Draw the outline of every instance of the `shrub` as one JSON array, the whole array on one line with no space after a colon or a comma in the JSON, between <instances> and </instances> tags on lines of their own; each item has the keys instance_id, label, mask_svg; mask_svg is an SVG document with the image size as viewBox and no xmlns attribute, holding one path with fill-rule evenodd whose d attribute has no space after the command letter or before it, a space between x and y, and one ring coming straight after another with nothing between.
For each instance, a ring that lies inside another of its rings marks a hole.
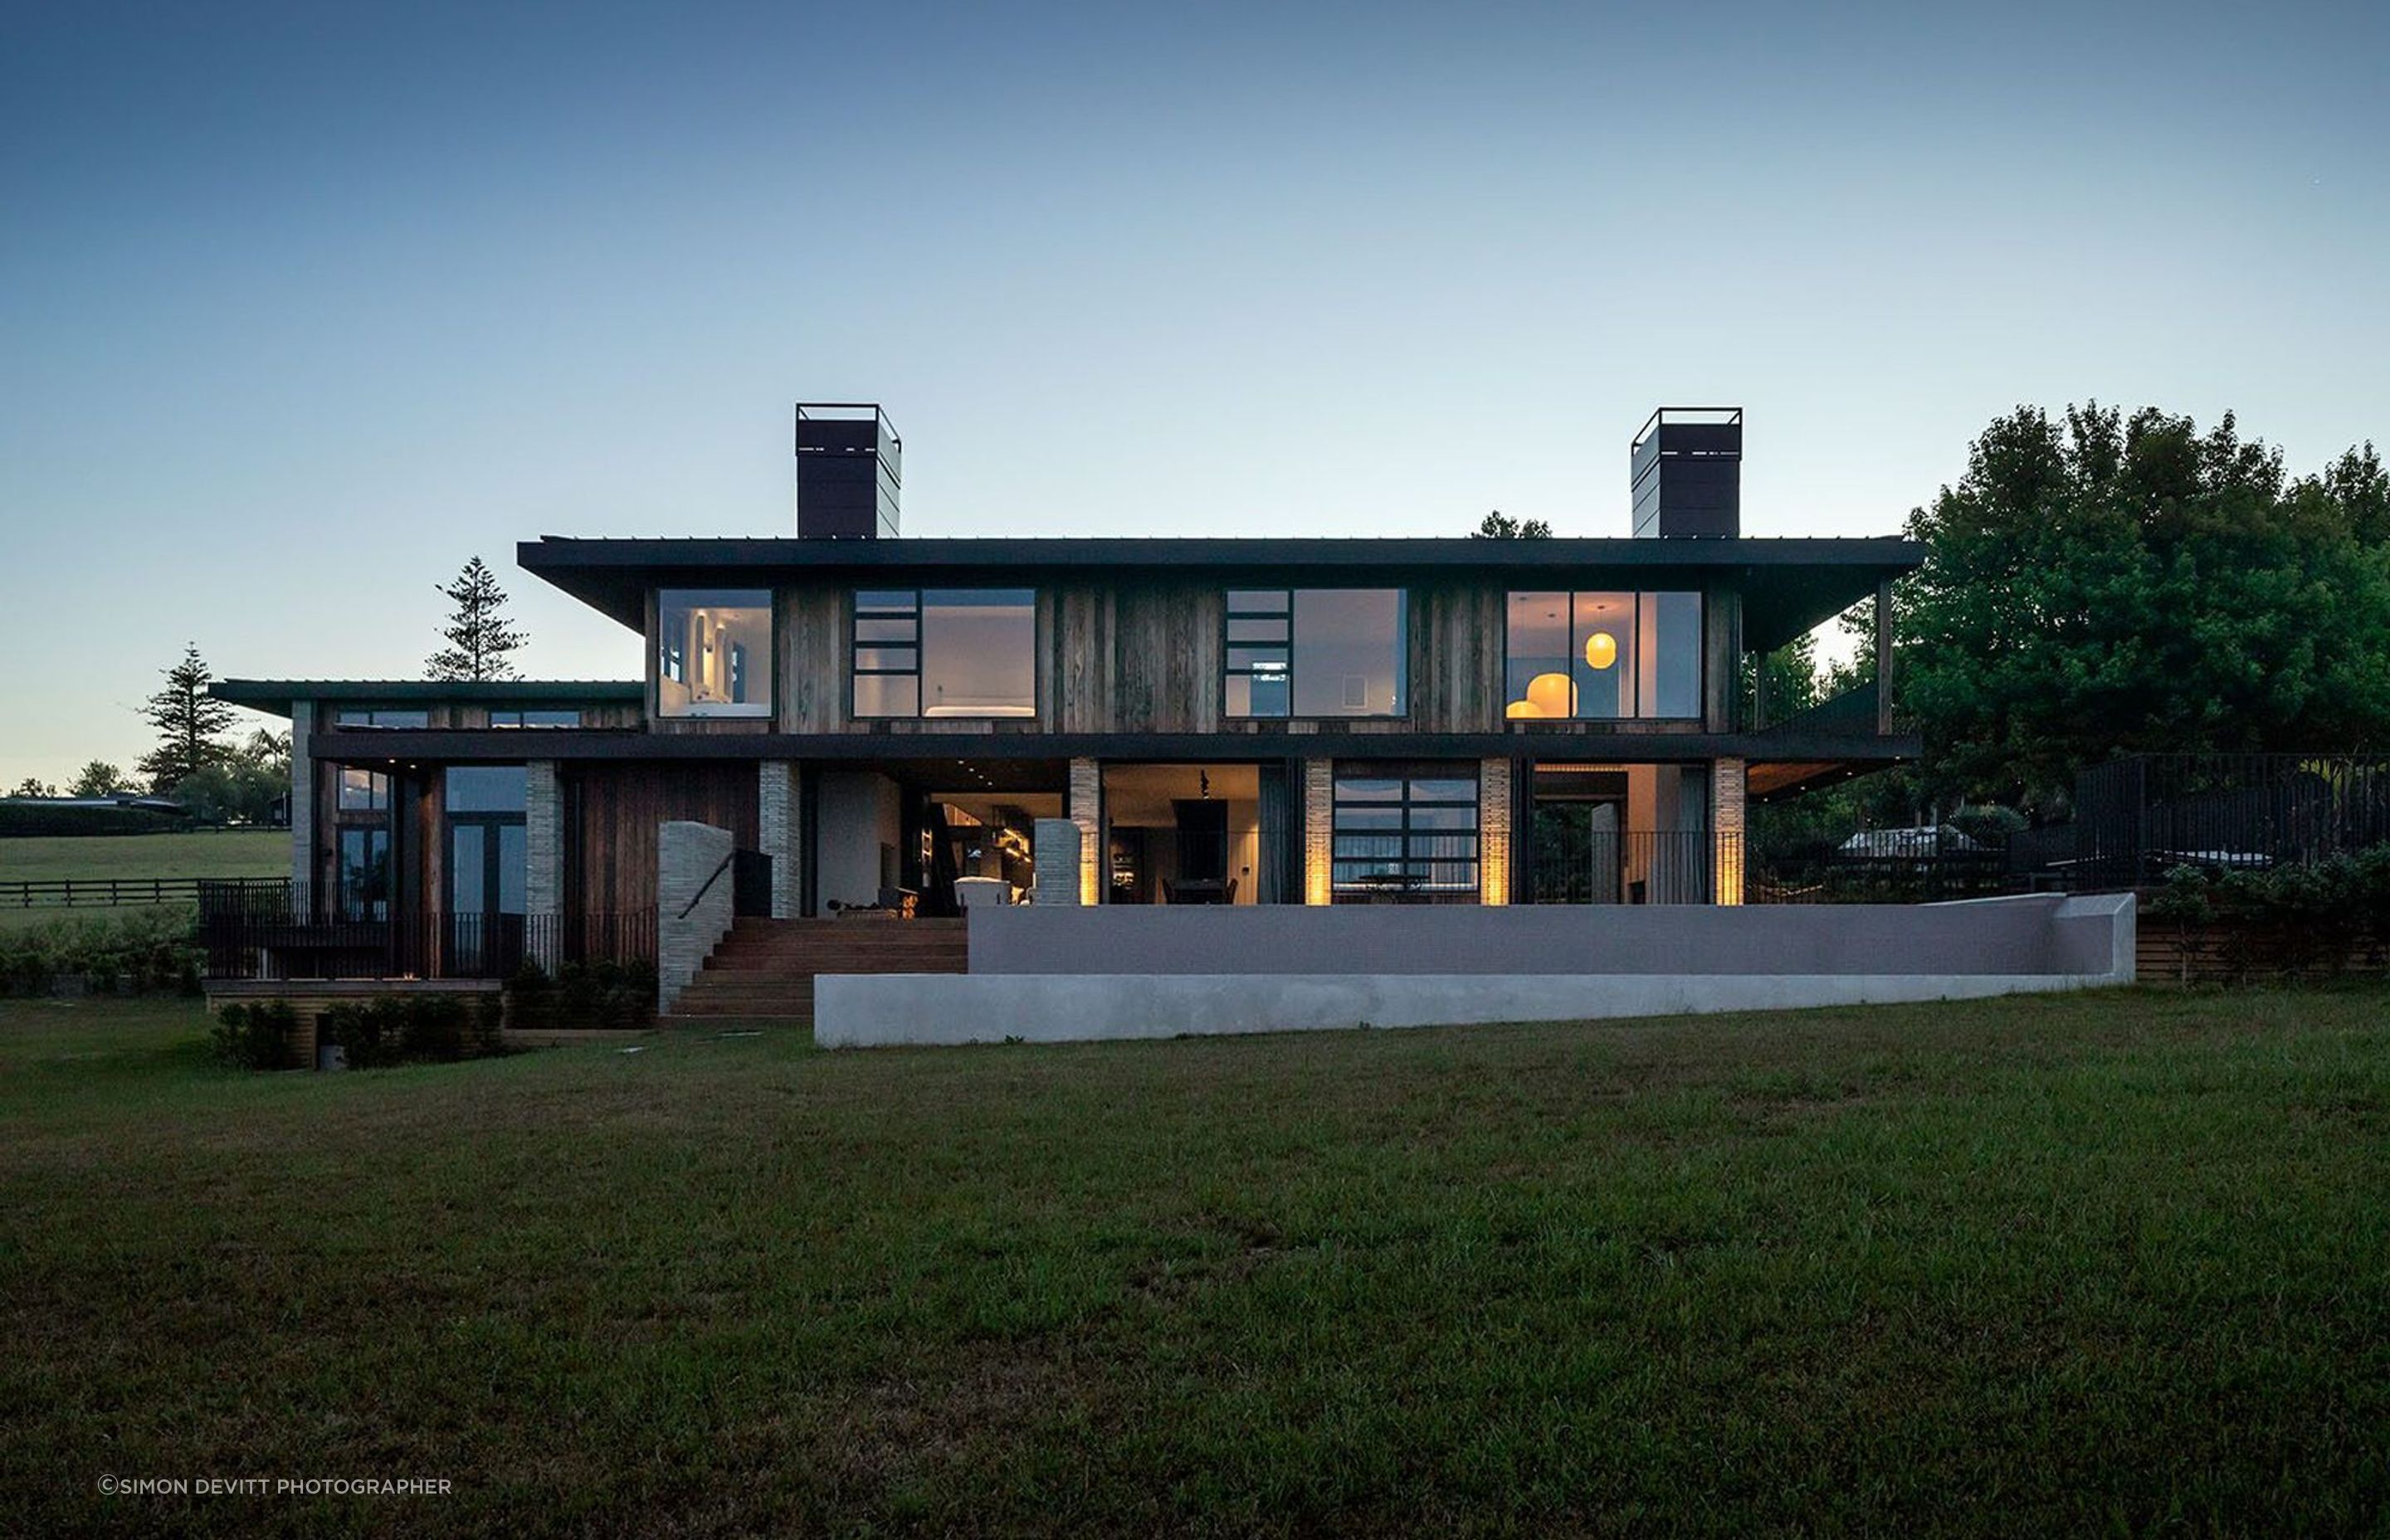
<instances>
[{"instance_id":1,"label":"shrub","mask_svg":"<svg viewBox=\"0 0 2390 1540\"><path fill-rule=\"evenodd\" d=\"M296 1014L289 1001L274 1001L227 1005L219 1013L218 1023L212 1031L212 1046L219 1059L235 1067L251 1070L268 1070L282 1067L287 1044L296 1026Z\"/></svg>"},{"instance_id":2,"label":"shrub","mask_svg":"<svg viewBox=\"0 0 2390 1540\"><path fill-rule=\"evenodd\" d=\"M434 994L388 996L331 1007L319 1017L318 1042L343 1048L349 1067L362 1069L383 1068L409 1062L453 1062L477 1052L485 1035L474 1030L488 1023L480 1012L490 1007L456 995Z\"/></svg>"},{"instance_id":3,"label":"shrub","mask_svg":"<svg viewBox=\"0 0 2390 1540\"><path fill-rule=\"evenodd\" d=\"M2360 945L2378 956L2390 943L2390 843L2305 864L2255 871L2223 871L2185 865L2170 869L2148 906L2150 917L2185 926L2222 925L2234 932L2226 944L2229 960L2242 972L2268 964L2302 970L2339 971Z\"/></svg>"},{"instance_id":4,"label":"shrub","mask_svg":"<svg viewBox=\"0 0 2390 1540\"><path fill-rule=\"evenodd\" d=\"M85 976L96 992L114 994L200 993L199 951L193 942L191 912L149 910L98 918L65 918L0 934L0 994L38 995L47 994L61 977Z\"/></svg>"},{"instance_id":5,"label":"shrub","mask_svg":"<svg viewBox=\"0 0 2390 1540\"><path fill-rule=\"evenodd\" d=\"M603 960L565 964L552 979L535 960L527 960L507 985L514 1025L520 1029L593 1028L603 1029L638 1029L653 1024L657 979L653 964L643 961L621 962Z\"/></svg>"}]
</instances>

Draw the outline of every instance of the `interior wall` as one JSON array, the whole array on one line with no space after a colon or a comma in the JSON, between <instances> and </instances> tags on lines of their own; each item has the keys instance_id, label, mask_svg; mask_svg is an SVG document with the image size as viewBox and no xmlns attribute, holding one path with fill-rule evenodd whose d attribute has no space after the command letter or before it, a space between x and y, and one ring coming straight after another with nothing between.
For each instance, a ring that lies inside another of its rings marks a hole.
<instances>
[{"instance_id":1,"label":"interior wall","mask_svg":"<svg viewBox=\"0 0 2390 1540\"><path fill-rule=\"evenodd\" d=\"M901 789L893 780L876 772L822 771L818 776L817 883L823 913L833 901L852 905L876 904L881 884L882 847L901 851L903 815Z\"/></svg>"}]
</instances>

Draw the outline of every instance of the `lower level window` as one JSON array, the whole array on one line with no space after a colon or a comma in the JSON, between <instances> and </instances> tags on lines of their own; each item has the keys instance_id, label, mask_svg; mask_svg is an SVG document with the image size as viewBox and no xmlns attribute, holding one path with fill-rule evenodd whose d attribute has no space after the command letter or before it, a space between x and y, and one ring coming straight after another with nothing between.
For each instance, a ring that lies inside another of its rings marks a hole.
<instances>
[{"instance_id":1,"label":"lower level window","mask_svg":"<svg viewBox=\"0 0 2390 1540\"><path fill-rule=\"evenodd\" d=\"M390 876L390 830L382 827L349 827L339 830L337 883L339 912L343 918L353 920L386 920L389 917Z\"/></svg>"},{"instance_id":2,"label":"lower level window","mask_svg":"<svg viewBox=\"0 0 2390 1540\"><path fill-rule=\"evenodd\" d=\"M1479 891L1479 795L1474 776L1340 773L1334 782L1331 872L1332 898L1345 903L1379 897L1472 898Z\"/></svg>"}]
</instances>

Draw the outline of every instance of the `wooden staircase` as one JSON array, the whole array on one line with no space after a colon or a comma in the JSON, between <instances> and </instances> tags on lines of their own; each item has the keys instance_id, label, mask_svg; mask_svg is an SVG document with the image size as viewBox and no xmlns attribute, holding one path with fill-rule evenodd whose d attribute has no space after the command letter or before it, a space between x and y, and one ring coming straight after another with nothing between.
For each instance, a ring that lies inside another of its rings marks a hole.
<instances>
[{"instance_id":1,"label":"wooden staircase","mask_svg":"<svg viewBox=\"0 0 2390 1540\"><path fill-rule=\"evenodd\" d=\"M739 918L672 1007L671 1018L765 1020L810 1026L814 1019L814 980L817 974L964 973L967 969L967 934L963 919L869 920Z\"/></svg>"}]
</instances>

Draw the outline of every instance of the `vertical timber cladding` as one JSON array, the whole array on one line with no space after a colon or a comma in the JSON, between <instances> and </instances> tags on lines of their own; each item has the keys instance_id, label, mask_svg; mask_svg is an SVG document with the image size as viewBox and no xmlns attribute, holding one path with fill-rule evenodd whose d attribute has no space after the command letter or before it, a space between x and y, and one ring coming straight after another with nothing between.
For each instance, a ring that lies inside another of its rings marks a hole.
<instances>
[{"instance_id":1,"label":"vertical timber cladding","mask_svg":"<svg viewBox=\"0 0 2390 1540\"><path fill-rule=\"evenodd\" d=\"M656 903L657 827L666 821L693 821L730 830L736 849L756 849L760 839L758 773L755 761L651 763L593 761L573 767L579 824L580 888L585 913L619 913L649 910Z\"/></svg>"}]
</instances>

